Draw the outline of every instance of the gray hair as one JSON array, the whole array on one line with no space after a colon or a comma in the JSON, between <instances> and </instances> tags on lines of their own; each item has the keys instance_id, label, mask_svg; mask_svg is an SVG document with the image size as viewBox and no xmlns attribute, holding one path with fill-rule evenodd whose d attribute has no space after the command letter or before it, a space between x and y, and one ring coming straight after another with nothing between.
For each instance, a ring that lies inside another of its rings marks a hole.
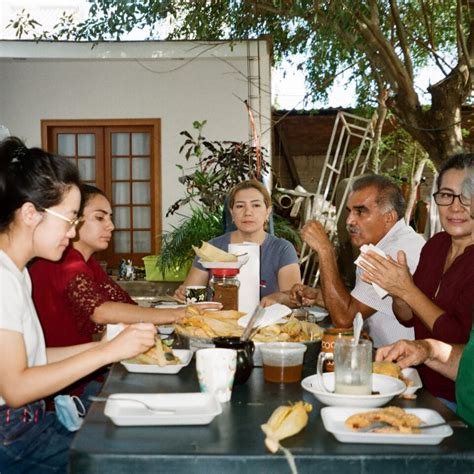
<instances>
[{"instance_id":1,"label":"gray hair","mask_svg":"<svg viewBox=\"0 0 474 474\"><path fill-rule=\"evenodd\" d=\"M393 209L397 214L399 220L404 216L406 204L399 187L388 178L381 175L366 175L368 176L363 176L354 181L352 185L352 192L363 190L369 187L373 187L377 189L377 195L375 200L376 204L380 207L383 213L391 211Z\"/></svg>"},{"instance_id":2,"label":"gray hair","mask_svg":"<svg viewBox=\"0 0 474 474\"><path fill-rule=\"evenodd\" d=\"M474 165L470 167L469 167L467 171L467 174L463 181L461 190L461 194L471 200L474 194Z\"/></svg>"}]
</instances>

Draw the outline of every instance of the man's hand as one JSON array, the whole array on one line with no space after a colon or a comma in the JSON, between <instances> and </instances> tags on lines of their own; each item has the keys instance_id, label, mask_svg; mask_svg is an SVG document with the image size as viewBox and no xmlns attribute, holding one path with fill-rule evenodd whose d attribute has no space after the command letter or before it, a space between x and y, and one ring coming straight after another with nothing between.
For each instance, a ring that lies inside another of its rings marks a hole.
<instances>
[{"instance_id":1,"label":"man's hand","mask_svg":"<svg viewBox=\"0 0 474 474\"><path fill-rule=\"evenodd\" d=\"M305 306L319 305L320 306L324 304L322 297L321 292L319 288L314 288L301 284L295 284L291 289L289 294L290 298L290 302L296 307L304 305Z\"/></svg>"},{"instance_id":2,"label":"man's hand","mask_svg":"<svg viewBox=\"0 0 474 474\"><path fill-rule=\"evenodd\" d=\"M334 249L329 239L326 231L320 221L313 220L308 222L301 230L301 235L304 241L314 250L318 253L329 250Z\"/></svg>"},{"instance_id":3,"label":"man's hand","mask_svg":"<svg viewBox=\"0 0 474 474\"><path fill-rule=\"evenodd\" d=\"M416 340L412 341L404 340L400 340L394 344L387 346L378 349L376 355L376 361L388 361L395 362L399 365L401 369L408 367L416 366L424 363L432 359L431 348L430 343L426 340Z\"/></svg>"}]
</instances>

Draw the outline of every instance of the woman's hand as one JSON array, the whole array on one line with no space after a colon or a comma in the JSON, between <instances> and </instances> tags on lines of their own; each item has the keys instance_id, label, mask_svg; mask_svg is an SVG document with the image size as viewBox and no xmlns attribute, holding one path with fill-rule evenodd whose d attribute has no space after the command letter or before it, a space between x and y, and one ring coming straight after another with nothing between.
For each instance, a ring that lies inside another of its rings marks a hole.
<instances>
[{"instance_id":1,"label":"woman's hand","mask_svg":"<svg viewBox=\"0 0 474 474\"><path fill-rule=\"evenodd\" d=\"M156 328L154 324L148 323L139 323L129 325L115 337L112 340L108 341L104 347L109 357L109 363L116 362L132 358L146 351L155 344Z\"/></svg>"},{"instance_id":2,"label":"woman's hand","mask_svg":"<svg viewBox=\"0 0 474 474\"><path fill-rule=\"evenodd\" d=\"M412 341L404 340L400 340L394 344L387 346L378 349L376 355L376 361L387 361L396 362L402 370L407 367L416 366L431 360L432 356L431 346L427 340L416 340Z\"/></svg>"},{"instance_id":3,"label":"woman's hand","mask_svg":"<svg viewBox=\"0 0 474 474\"><path fill-rule=\"evenodd\" d=\"M185 303L185 294L186 288L184 284L182 285L181 285L175 290L174 295L173 295L176 300L181 303Z\"/></svg>"},{"instance_id":4,"label":"woman's hand","mask_svg":"<svg viewBox=\"0 0 474 474\"><path fill-rule=\"evenodd\" d=\"M369 252L362 254L362 259L359 265L364 270L360 278L367 283L375 283L387 291L391 295L403 299L406 294L414 285L407 263L406 256L402 250L397 252L397 262L389 256L385 258L374 252Z\"/></svg>"}]
</instances>

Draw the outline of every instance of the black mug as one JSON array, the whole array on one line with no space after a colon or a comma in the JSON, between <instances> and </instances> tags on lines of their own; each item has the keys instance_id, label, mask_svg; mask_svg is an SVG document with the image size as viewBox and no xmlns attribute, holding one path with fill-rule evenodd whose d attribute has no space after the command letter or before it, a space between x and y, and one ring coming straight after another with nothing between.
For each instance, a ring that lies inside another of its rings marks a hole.
<instances>
[{"instance_id":1,"label":"black mug","mask_svg":"<svg viewBox=\"0 0 474 474\"><path fill-rule=\"evenodd\" d=\"M216 347L223 348L234 349L237 353L236 371L234 381L234 385L242 384L247 381L253 369L253 355L255 348L253 341L243 341L238 337L217 337L212 339Z\"/></svg>"}]
</instances>

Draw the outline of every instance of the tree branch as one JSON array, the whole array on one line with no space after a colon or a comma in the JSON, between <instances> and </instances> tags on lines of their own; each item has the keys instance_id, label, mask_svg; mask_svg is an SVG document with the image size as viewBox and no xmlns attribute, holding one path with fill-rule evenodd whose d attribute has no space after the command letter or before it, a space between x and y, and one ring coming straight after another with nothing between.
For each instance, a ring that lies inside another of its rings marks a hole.
<instances>
[{"instance_id":1,"label":"tree branch","mask_svg":"<svg viewBox=\"0 0 474 474\"><path fill-rule=\"evenodd\" d=\"M456 31L457 41L459 45L460 49L459 54L459 59L464 58L466 65L468 65L470 71L472 68L472 62L471 51L469 51L463 29L463 17L461 0L457 0L456 9ZM472 19L469 26L470 28L470 35L472 38L474 27L474 22Z\"/></svg>"},{"instance_id":2,"label":"tree branch","mask_svg":"<svg viewBox=\"0 0 474 474\"><path fill-rule=\"evenodd\" d=\"M393 47L388 43L377 25L375 25L366 17L361 12L356 10L355 15L358 20L359 28L360 33L371 47L372 51L364 50L374 63L381 65L381 69L384 76L396 92L405 94L412 107L417 107L419 103L418 97L413 87L413 82L407 73L406 69L395 52Z\"/></svg>"},{"instance_id":3,"label":"tree branch","mask_svg":"<svg viewBox=\"0 0 474 474\"><path fill-rule=\"evenodd\" d=\"M405 29L401 22L400 15L396 1L397 0L390 0L390 7L392 15L398 36L400 46L402 50L403 55L406 69L409 77L412 82L414 75L413 72L413 67L410 55Z\"/></svg>"}]
</instances>

